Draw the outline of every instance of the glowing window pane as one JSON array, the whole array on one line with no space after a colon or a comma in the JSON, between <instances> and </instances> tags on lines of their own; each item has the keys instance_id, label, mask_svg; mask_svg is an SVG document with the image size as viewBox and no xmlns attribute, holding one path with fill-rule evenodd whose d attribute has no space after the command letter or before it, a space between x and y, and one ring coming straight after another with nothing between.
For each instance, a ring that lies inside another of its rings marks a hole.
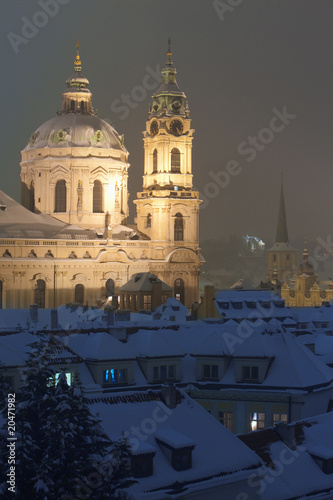
<instances>
[{"instance_id":1,"label":"glowing window pane","mask_svg":"<svg viewBox=\"0 0 333 500\"><path fill-rule=\"evenodd\" d=\"M112 369L110 370L111 378L111 383L117 383L117 369Z\"/></svg>"}]
</instances>

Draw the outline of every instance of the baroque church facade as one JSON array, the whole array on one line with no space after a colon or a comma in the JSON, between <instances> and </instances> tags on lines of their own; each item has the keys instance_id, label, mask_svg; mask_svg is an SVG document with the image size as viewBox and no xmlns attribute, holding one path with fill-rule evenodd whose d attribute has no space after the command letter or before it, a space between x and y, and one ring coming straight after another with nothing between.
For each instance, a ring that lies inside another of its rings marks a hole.
<instances>
[{"instance_id":1,"label":"baroque church facade","mask_svg":"<svg viewBox=\"0 0 333 500\"><path fill-rule=\"evenodd\" d=\"M171 58L172 54L169 48L160 86L153 95L144 132L144 164L143 187L134 200L137 212L136 225L128 224L129 209L128 176L129 163L123 137L109 124L98 117L92 105L92 94L89 89L89 82L82 74L78 45L73 76L66 81L67 87L62 94L62 109L34 132L21 154L21 206L4 193L0 192L0 305L4 308L24 308L35 302L41 307L56 307L62 304L71 303L94 305L110 297L115 306L118 302L118 290L136 273L148 272L154 274L173 289L173 294L187 306L198 300L198 282L200 266L203 262L199 247L199 193L193 190L191 157L193 134L186 97L176 83L176 71ZM128 297L128 307L132 297Z\"/></svg>"}]
</instances>

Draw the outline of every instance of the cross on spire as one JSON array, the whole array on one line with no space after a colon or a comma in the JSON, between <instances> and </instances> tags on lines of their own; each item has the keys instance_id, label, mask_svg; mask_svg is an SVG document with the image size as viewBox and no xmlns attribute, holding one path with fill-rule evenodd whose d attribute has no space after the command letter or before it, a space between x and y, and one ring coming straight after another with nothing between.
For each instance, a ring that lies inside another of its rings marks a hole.
<instances>
[{"instance_id":1,"label":"cross on spire","mask_svg":"<svg viewBox=\"0 0 333 500\"><path fill-rule=\"evenodd\" d=\"M81 67L81 62L79 52L79 50L80 44L78 40L76 46L77 52L74 63L74 70L78 72L80 72L82 68Z\"/></svg>"}]
</instances>

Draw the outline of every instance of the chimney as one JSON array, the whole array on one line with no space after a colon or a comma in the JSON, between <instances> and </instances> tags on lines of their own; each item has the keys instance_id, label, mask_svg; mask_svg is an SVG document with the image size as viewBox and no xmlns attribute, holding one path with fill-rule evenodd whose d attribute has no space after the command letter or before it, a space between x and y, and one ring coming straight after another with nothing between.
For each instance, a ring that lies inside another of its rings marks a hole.
<instances>
[{"instance_id":1,"label":"chimney","mask_svg":"<svg viewBox=\"0 0 333 500\"><path fill-rule=\"evenodd\" d=\"M295 434L296 425L294 424L287 424L282 422L278 422L280 423L275 424L275 430L278 435L282 441L286 443L290 448L294 449L296 445L296 441Z\"/></svg>"},{"instance_id":2,"label":"chimney","mask_svg":"<svg viewBox=\"0 0 333 500\"><path fill-rule=\"evenodd\" d=\"M155 280L157 281L152 281L152 299L151 303L152 305L152 309L154 309L160 305L161 305L162 301L162 283L163 282Z\"/></svg>"},{"instance_id":3,"label":"chimney","mask_svg":"<svg viewBox=\"0 0 333 500\"><path fill-rule=\"evenodd\" d=\"M106 311L106 316L107 326L113 326L114 324L114 312L111 308L107 308Z\"/></svg>"},{"instance_id":4,"label":"chimney","mask_svg":"<svg viewBox=\"0 0 333 500\"><path fill-rule=\"evenodd\" d=\"M204 287L204 317L206 318L210 318L214 317L214 305L215 287L211 285L207 285L205 286Z\"/></svg>"},{"instance_id":5,"label":"chimney","mask_svg":"<svg viewBox=\"0 0 333 500\"><path fill-rule=\"evenodd\" d=\"M177 392L176 388L172 383L168 383L168 384L163 385L161 389L161 399L164 404L169 408L172 409L176 408L177 404L176 400L177 396Z\"/></svg>"},{"instance_id":6,"label":"chimney","mask_svg":"<svg viewBox=\"0 0 333 500\"><path fill-rule=\"evenodd\" d=\"M30 307L30 315L32 322L37 323L38 319L38 305L36 304L31 304Z\"/></svg>"},{"instance_id":7,"label":"chimney","mask_svg":"<svg viewBox=\"0 0 333 500\"><path fill-rule=\"evenodd\" d=\"M58 322L58 310L56 309L52 309L51 312L51 329L54 330L58 330L59 327Z\"/></svg>"}]
</instances>

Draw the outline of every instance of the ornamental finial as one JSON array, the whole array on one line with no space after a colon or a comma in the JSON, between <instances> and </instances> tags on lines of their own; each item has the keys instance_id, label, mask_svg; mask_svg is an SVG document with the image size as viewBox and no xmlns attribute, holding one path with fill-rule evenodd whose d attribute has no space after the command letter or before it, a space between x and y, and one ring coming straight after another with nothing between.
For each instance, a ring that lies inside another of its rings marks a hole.
<instances>
[{"instance_id":1,"label":"ornamental finial","mask_svg":"<svg viewBox=\"0 0 333 500\"><path fill-rule=\"evenodd\" d=\"M79 52L79 48L80 44L78 40L76 46L77 49L77 52L74 63L74 70L77 71L81 71L81 62Z\"/></svg>"},{"instance_id":2,"label":"ornamental finial","mask_svg":"<svg viewBox=\"0 0 333 500\"><path fill-rule=\"evenodd\" d=\"M171 40L169 37L168 42L168 50L166 54L168 58L167 63L167 64L171 65L173 64L171 58L172 54L171 49Z\"/></svg>"}]
</instances>

